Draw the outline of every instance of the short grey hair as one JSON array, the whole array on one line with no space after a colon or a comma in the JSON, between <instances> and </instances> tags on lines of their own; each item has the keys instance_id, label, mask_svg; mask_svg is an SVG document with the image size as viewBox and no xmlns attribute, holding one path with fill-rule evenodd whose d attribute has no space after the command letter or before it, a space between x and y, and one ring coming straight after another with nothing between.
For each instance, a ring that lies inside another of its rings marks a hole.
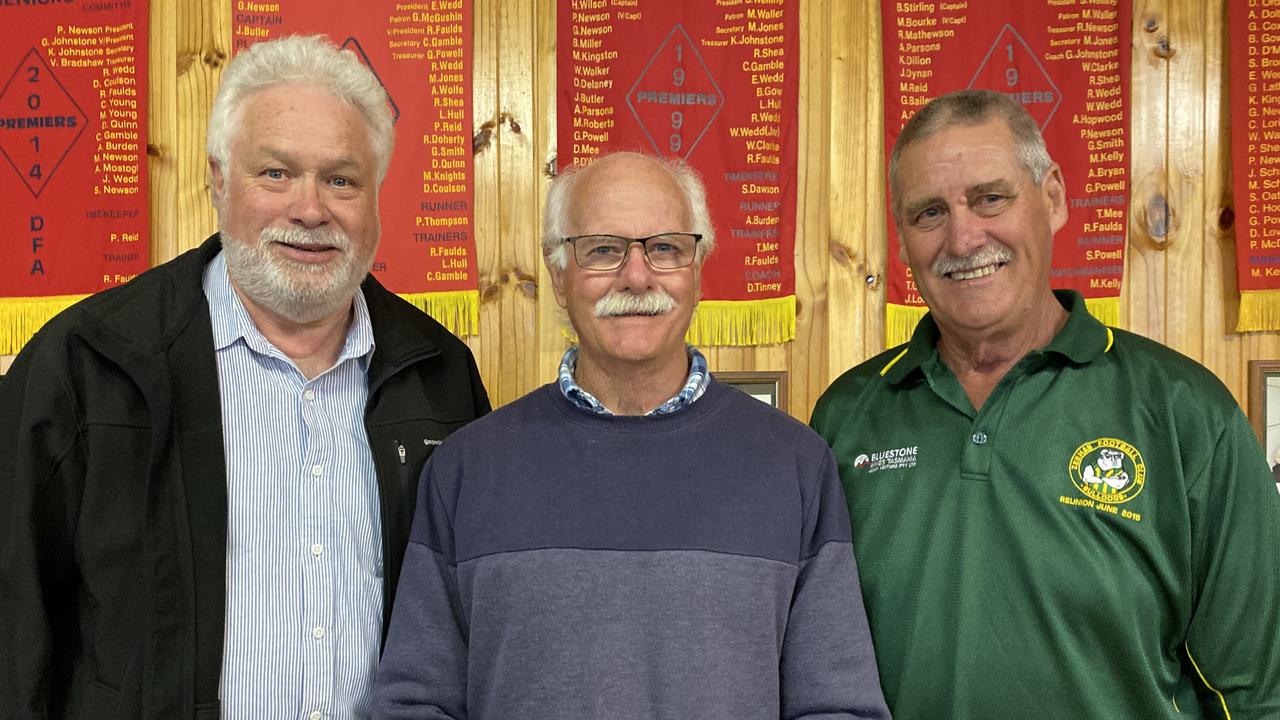
<instances>
[{"instance_id":1,"label":"short grey hair","mask_svg":"<svg viewBox=\"0 0 1280 720\"><path fill-rule=\"evenodd\" d=\"M376 165L378 184L382 182L390 162L394 140L393 122L385 90L375 75L352 52L338 49L329 39L322 35L300 36L295 35L257 43L236 55L224 70L209 118L206 147L209 158L221 168L227 168L232 143L239 130L247 100L260 91L282 85L308 85L319 86L357 110L365 120Z\"/></svg>"},{"instance_id":2,"label":"short grey hair","mask_svg":"<svg viewBox=\"0 0 1280 720\"><path fill-rule=\"evenodd\" d=\"M951 127L979 125L996 118L1003 120L1010 131L1015 143L1015 156L1037 185L1041 183L1052 165L1052 161L1037 123L1020 103L1009 96L995 91L970 89L952 92L933 99L914 115L903 128L896 141L889 160L889 184L893 200L891 206L895 219L899 219L900 204L899 179L901 153L908 147Z\"/></svg>"},{"instance_id":3,"label":"short grey hair","mask_svg":"<svg viewBox=\"0 0 1280 720\"><path fill-rule=\"evenodd\" d=\"M566 269L569 260L565 239L569 234L566 225L573 200L574 189L580 176L590 165L577 165L562 170L549 186L543 218L542 248L548 266L557 270ZM687 204L692 224L688 231L702 235L697 247L696 263L702 263L715 247L715 232L708 206L705 187L697 171L680 159L643 155L665 169L677 183Z\"/></svg>"}]
</instances>

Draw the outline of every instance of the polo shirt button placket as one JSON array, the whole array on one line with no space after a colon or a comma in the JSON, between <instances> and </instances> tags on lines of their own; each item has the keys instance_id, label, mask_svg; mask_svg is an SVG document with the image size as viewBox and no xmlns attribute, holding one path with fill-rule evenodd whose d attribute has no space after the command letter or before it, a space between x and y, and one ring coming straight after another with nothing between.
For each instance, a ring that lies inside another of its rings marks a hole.
<instances>
[{"instance_id":1,"label":"polo shirt button placket","mask_svg":"<svg viewBox=\"0 0 1280 720\"><path fill-rule=\"evenodd\" d=\"M969 480L983 482L990 482L991 454L995 451L991 436L984 430L975 429L971 426L969 435L961 453L961 476Z\"/></svg>"}]
</instances>

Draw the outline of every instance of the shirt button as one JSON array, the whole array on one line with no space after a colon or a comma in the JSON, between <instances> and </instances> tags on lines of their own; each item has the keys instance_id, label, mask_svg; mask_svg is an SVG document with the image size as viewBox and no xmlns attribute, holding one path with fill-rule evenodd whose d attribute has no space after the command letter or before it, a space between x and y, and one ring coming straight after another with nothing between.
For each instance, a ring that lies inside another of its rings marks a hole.
<instances>
[{"instance_id":1,"label":"shirt button","mask_svg":"<svg viewBox=\"0 0 1280 720\"><path fill-rule=\"evenodd\" d=\"M309 715L309 720L322 720L323 715L320 711L316 710L317 711L312 711Z\"/></svg>"},{"instance_id":2,"label":"shirt button","mask_svg":"<svg viewBox=\"0 0 1280 720\"><path fill-rule=\"evenodd\" d=\"M323 470L322 465L318 464L314 464L311 469L311 473L314 477L318 477L323 474Z\"/></svg>"},{"instance_id":3,"label":"shirt button","mask_svg":"<svg viewBox=\"0 0 1280 720\"><path fill-rule=\"evenodd\" d=\"M309 401L314 400L316 395L312 389L306 389L304 392L304 398Z\"/></svg>"},{"instance_id":4,"label":"shirt button","mask_svg":"<svg viewBox=\"0 0 1280 720\"><path fill-rule=\"evenodd\" d=\"M987 442L988 438L985 432L979 431L971 435L972 442L977 445L982 445Z\"/></svg>"},{"instance_id":5,"label":"shirt button","mask_svg":"<svg viewBox=\"0 0 1280 720\"><path fill-rule=\"evenodd\" d=\"M318 543L311 545L311 553L315 556L320 556L323 552L323 545Z\"/></svg>"},{"instance_id":6,"label":"shirt button","mask_svg":"<svg viewBox=\"0 0 1280 720\"><path fill-rule=\"evenodd\" d=\"M316 639L322 639L325 634L325 629L322 627L315 627L312 632L313 637Z\"/></svg>"}]
</instances>

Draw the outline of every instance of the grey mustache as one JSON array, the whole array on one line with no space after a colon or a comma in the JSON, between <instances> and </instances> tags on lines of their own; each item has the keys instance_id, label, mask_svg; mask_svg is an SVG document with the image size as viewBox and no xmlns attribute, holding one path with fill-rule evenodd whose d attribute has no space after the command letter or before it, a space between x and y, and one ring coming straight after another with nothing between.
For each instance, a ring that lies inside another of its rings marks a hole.
<instances>
[{"instance_id":1,"label":"grey mustache","mask_svg":"<svg viewBox=\"0 0 1280 720\"><path fill-rule=\"evenodd\" d=\"M598 300L594 307L594 315L599 318L632 315L656 315L665 313L674 309L676 305L674 298L663 290L658 289L639 295L629 293L613 291Z\"/></svg>"}]
</instances>

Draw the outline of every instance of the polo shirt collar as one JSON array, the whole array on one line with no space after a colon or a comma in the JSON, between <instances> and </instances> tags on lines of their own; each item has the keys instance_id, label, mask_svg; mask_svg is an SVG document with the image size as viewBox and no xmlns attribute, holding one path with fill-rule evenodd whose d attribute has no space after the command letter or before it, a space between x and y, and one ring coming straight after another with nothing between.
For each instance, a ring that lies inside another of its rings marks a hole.
<instances>
[{"instance_id":1,"label":"polo shirt collar","mask_svg":"<svg viewBox=\"0 0 1280 720\"><path fill-rule=\"evenodd\" d=\"M1113 334L1111 330L1092 315L1088 310L1085 300L1078 292L1070 290L1055 290L1054 294L1069 314L1067 322L1055 337L1044 349L1044 353L1056 353L1077 364L1085 364L1110 350L1113 342Z\"/></svg>"},{"instance_id":2,"label":"polo shirt collar","mask_svg":"<svg viewBox=\"0 0 1280 720\"><path fill-rule=\"evenodd\" d=\"M1060 355L1075 364L1086 364L1110 349L1113 341L1112 331L1089 313L1083 298L1078 292L1070 290L1053 290L1055 297L1068 313L1067 322L1046 347L1037 352ZM917 325L909 342L885 363L880 372L889 384L899 384L930 360L936 357L940 331L930 312L925 315Z\"/></svg>"}]
</instances>

